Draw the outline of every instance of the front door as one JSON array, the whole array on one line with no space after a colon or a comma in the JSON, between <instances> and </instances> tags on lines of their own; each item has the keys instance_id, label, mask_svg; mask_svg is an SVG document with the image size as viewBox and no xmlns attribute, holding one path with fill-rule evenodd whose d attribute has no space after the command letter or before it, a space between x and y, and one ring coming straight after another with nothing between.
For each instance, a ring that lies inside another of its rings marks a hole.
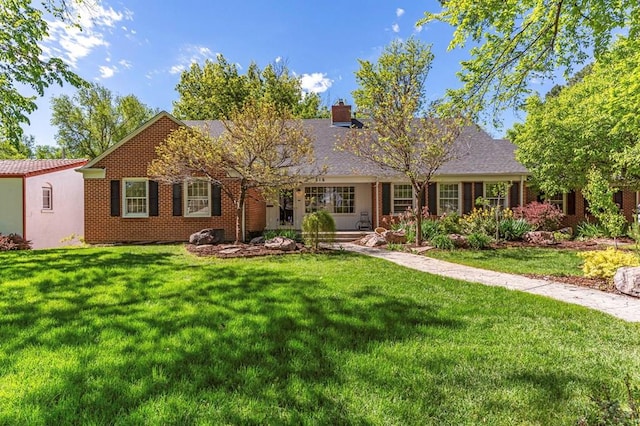
<instances>
[{"instance_id":1,"label":"front door","mask_svg":"<svg viewBox=\"0 0 640 426\"><path fill-rule=\"evenodd\" d=\"M267 205L267 220L266 229L290 229L294 228L294 197L293 190L280 190L277 202Z\"/></svg>"}]
</instances>

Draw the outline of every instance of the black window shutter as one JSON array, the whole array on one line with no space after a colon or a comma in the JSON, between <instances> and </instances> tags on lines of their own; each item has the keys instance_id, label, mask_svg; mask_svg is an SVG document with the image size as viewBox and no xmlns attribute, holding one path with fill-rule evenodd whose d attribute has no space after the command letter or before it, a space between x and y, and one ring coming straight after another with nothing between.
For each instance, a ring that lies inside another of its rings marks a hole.
<instances>
[{"instance_id":1,"label":"black window shutter","mask_svg":"<svg viewBox=\"0 0 640 426\"><path fill-rule=\"evenodd\" d=\"M120 216L120 180L110 180L110 216Z\"/></svg>"},{"instance_id":2,"label":"black window shutter","mask_svg":"<svg viewBox=\"0 0 640 426\"><path fill-rule=\"evenodd\" d=\"M509 207L514 208L520 205L520 183L516 182L511 185L509 192L510 190L509 197L510 195L509 203Z\"/></svg>"},{"instance_id":3,"label":"black window shutter","mask_svg":"<svg viewBox=\"0 0 640 426\"><path fill-rule=\"evenodd\" d=\"M473 201L473 194L472 192L473 188L471 182L465 182L461 185L463 185L463 214L470 213L473 209L474 202Z\"/></svg>"},{"instance_id":4,"label":"black window shutter","mask_svg":"<svg viewBox=\"0 0 640 426\"><path fill-rule=\"evenodd\" d=\"M474 185L474 206L475 204L475 200L480 197L484 197L484 186L483 182L475 182Z\"/></svg>"},{"instance_id":5,"label":"black window shutter","mask_svg":"<svg viewBox=\"0 0 640 426\"><path fill-rule=\"evenodd\" d=\"M435 183L430 183L428 187L428 207L429 215L435 216L438 214L437 211L437 184Z\"/></svg>"},{"instance_id":6,"label":"black window shutter","mask_svg":"<svg viewBox=\"0 0 640 426\"><path fill-rule=\"evenodd\" d=\"M174 183L172 190L172 216L182 216L182 191L183 183Z\"/></svg>"},{"instance_id":7,"label":"black window shutter","mask_svg":"<svg viewBox=\"0 0 640 426\"><path fill-rule=\"evenodd\" d=\"M149 197L149 216L159 216L159 204L158 199L159 193L158 182L150 180L148 181Z\"/></svg>"},{"instance_id":8,"label":"black window shutter","mask_svg":"<svg viewBox=\"0 0 640 426\"><path fill-rule=\"evenodd\" d=\"M389 183L382 183L382 215L387 215L391 214L391 184Z\"/></svg>"},{"instance_id":9,"label":"black window shutter","mask_svg":"<svg viewBox=\"0 0 640 426\"><path fill-rule=\"evenodd\" d=\"M620 209L623 209L623 191L617 191L614 195L614 202L618 205Z\"/></svg>"},{"instance_id":10,"label":"black window shutter","mask_svg":"<svg viewBox=\"0 0 640 426\"><path fill-rule=\"evenodd\" d=\"M572 191L568 192L566 196L567 201L567 205L566 212L567 210L567 215L575 215L576 213L576 192L572 190Z\"/></svg>"},{"instance_id":11,"label":"black window shutter","mask_svg":"<svg viewBox=\"0 0 640 426\"><path fill-rule=\"evenodd\" d=\"M211 187L212 193L212 207L211 212L212 216L222 216L221 187L218 185L213 184Z\"/></svg>"}]
</instances>

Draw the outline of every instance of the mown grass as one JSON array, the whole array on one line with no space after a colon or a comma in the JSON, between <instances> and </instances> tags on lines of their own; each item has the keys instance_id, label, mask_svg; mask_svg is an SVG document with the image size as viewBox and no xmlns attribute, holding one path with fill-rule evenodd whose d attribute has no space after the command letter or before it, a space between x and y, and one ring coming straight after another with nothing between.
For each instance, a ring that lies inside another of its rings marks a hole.
<instances>
[{"instance_id":1,"label":"mown grass","mask_svg":"<svg viewBox=\"0 0 640 426\"><path fill-rule=\"evenodd\" d=\"M179 247L122 247L0 253L0 424L530 424L573 424L585 409L591 395L605 385L621 396L625 374L637 381L640 364L640 326L617 320L601 313L526 294L447 279L409 270L380 260L343 253L313 256L301 255L244 260L196 259Z\"/></svg>"},{"instance_id":2,"label":"mown grass","mask_svg":"<svg viewBox=\"0 0 640 426\"><path fill-rule=\"evenodd\" d=\"M577 250L560 250L545 248L516 247L491 250L433 250L425 252L427 256L455 263L501 272L520 274L536 274L554 276L584 276L581 267L583 260L577 256Z\"/></svg>"}]
</instances>

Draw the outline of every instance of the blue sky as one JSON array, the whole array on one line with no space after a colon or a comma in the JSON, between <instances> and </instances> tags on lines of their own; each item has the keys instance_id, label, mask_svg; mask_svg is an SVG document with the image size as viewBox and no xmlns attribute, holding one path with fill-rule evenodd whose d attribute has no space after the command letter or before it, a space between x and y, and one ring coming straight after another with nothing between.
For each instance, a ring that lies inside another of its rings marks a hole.
<instances>
[{"instance_id":1,"label":"blue sky","mask_svg":"<svg viewBox=\"0 0 640 426\"><path fill-rule=\"evenodd\" d=\"M433 100L443 95L445 89L460 86L455 76L460 60L468 57L465 51L446 52L453 30L444 24L433 23L421 28L415 25L427 10L438 11L438 1L376 1L318 2L283 0L277 2L194 0L160 2L145 0L104 0L98 4L85 0L84 5L76 6L83 32L57 23L51 23L50 38L44 43L45 53L60 56L72 66L75 72L88 81L98 82L119 95L134 94L148 106L172 112L172 103L178 96L175 87L182 71L194 61L201 63L220 54L244 70L254 60L261 68L274 61L285 61L292 72L301 77L304 90L318 92L325 103L331 104L341 97L352 104L352 92L356 87L354 73L358 68L358 59L376 60L382 49L396 38L406 39L412 35L431 45L435 58L428 82L428 97ZM40 109L31 116L31 124L24 133L35 135L36 143L54 145L55 128L50 125L50 100L53 95L74 94L74 87L52 87L38 103ZM510 127L514 118L509 113L505 117L505 128ZM490 130L497 136L504 132Z\"/></svg>"}]
</instances>

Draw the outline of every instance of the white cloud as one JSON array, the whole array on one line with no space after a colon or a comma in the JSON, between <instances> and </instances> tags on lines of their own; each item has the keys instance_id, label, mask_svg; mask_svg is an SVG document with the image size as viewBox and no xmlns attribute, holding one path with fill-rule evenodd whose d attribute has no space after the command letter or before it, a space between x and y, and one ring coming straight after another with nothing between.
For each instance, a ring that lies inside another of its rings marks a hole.
<instances>
[{"instance_id":1,"label":"white cloud","mask_svg":"<svg viewBox=\"0 0 640 426\"><path fill-rule=\"evenodd\" d=\"M218 55L213 53L208 47L197 45L186 45L181 48L177 58L177 62L169 68L169 74L179 74L193 63L202 63L208 59L212 59Z\"/></svg>"},{"instance_id":2,"label":"white cloud","mask_svg":"<svg viewBox=\"0 0 640 426\"><path fill-rule=\"evenodd\" d=\"M132 63L130 61L126 60L123 59L118 62L121 66L127 69L130 69L132 67Z\"/></svg>"},{"instance_id":3,"label":"white cloud","mask_svg":"<svg viewBox=\"0 0 640 426\"><path fill-rule=\"evenodd\" d=\"M275 58L275 63L278 63L282 61L282 57L280 56L279 56Z\"/></svg>"},{"instance_id":4,"label":"white cloud","mask_svg":"<svg viewBox=\"0 0 640 426\"><path fill-rule=\"evenodd\" d=\"M60 21L47 21L49 28L49 36L43 42L43 54L50 56L56 54L75 68L78 60L87 56L95 49L102 46L107 48L110 44L106 39L105 32L111 31L119 21L133 19L133 14L130 10L116 11L111 7L105 8L94 0L86 0L82 2L69 2L70 15L75 23L79 24L82 29Z\"/></svg>"},{"instance_id":5,"label":"white cloud","mask_svg":"<svg viewBox=\"0 0 640 426\"><path fill-rule=\"evenodd\" d=\"M392 28L393 32L398 33L400 30L400 28L398 24L396 23L395 22L392 26Z\"/></svg>"},{"instance_id":6,"label":"white cloud","mask_svg":"<svg viewBox=\"0 0 640 426\"><path fill-rule=\"evenodd\" d=\"M105 79L112 77L117 70L117 68L115 67L102 66L99 68L100 72L100 78Z\"/></svg>"},{"instance_id":7,"label":"white cloud","mask_svg":"<svg viewBox=\"0 0 640 426\"><path fill-rule=\"evenodd\" d=\"M421 25L415 25L415 31L419 33L423 30L423 26Z\"/></svg>"},{"instance_id":8,"label":"white cloud","mask_svg":"<svg viewBox=\"0 0 640 426\"><path fill-rule=\"evenodd\" d=\"M322 93L329 89L332 85L333 81L325 76L327 75L323 73L313 73L309 74L302 74L301 79L301 86L304 91L309 92L318 93Z\"/></svg>"},{"instance_id":9,"label":"white cloud","mask_svg":"<svg viewBox=\"0 0 640 426\"><path fill-rule=\"evenodd\" d=\"M397 17L401 17L405 12L405 10L401 8L397 8L396 11L396 15Z\"/></svg>"}]
</instances>

